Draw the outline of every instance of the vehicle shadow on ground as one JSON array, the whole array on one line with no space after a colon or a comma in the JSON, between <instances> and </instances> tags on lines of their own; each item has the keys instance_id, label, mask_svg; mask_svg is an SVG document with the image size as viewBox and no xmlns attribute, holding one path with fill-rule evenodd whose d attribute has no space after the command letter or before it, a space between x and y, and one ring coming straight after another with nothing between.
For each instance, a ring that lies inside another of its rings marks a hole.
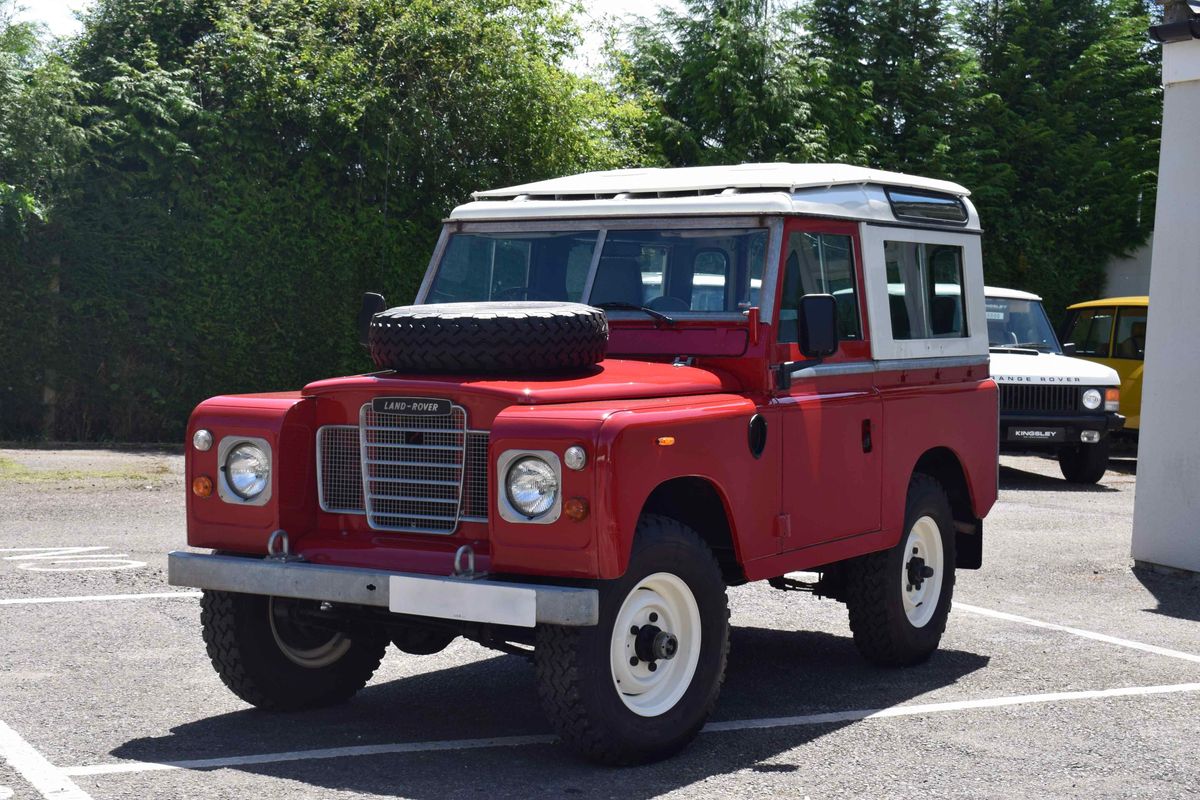
<instances>
[{"instance_id":1,"label":"vehicle shadow on ground","mask_svg":"<svg viewBox=\"0 0 1200 800\"><path fill-rule=\"evenodd\" d=\"M1133 574L1154 597L1158 604L1156 608L1146 610L1151 613L1192 621L1200 621L1200 579L1194 576L1166 574L1143 568L1134 567Z\"/></svg>"},{"instance_id":2,"label":"vehicle shadow on ground","mask_svg":"<svg viewBox=\"0 0 1200 800\"><path fill-rule=\"evenodd\" d=\"M498 657L370 686L349 703L338 708L284 715L247 710L201 719L173 728L169 736L134 739L112 751L113 757L160 762L361 745L487 738L549 733L549 727L540 714L530 664L516 656ZM560 743L551 744L240 765L232 768L332 789L430 799L481 795L526 798L532 795L650 798L718 774L741 770L790 771L794 768L762 762L854 723L843 722L764 730L702 734L688 750L663 764L617 770L600 768L577 759ZM953 650L938 651L926 664L906 669L881 669L863 662L849 638L823 633L734 628L727 678L715 720L753 719L894 706L955 682L988 664L988 656Z\"/></svg>"},{"instance_id":3,"label":"vehicle shadow on ground","mask_svg":"<svg viewBox=\"0 0 1200 800\"><path fill-rule=\"evenodd\" d=\"M1043 491L1089 493L1105 493L1121 491L1113 487L1105 486L1102 478L1099 484L1077 484L1071 483L1062 478L1049 476L1004 465L999 468L999 489L1006 490Z\"/></svg>"}]
</instances>

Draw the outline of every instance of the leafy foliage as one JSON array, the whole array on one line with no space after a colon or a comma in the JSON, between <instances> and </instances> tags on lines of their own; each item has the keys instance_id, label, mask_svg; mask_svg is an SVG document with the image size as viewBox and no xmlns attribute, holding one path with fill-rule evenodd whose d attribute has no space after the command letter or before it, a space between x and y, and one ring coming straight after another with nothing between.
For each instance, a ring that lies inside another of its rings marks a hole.
<instances>
[{"instance_id":1,"label":"leafy foliage","mask_svg":"<svg viewBox=\"0 0 1200 800\"><path fill-rule=\"evenodd\" d=\"M17 331L52 330L53 348L35 357L12 353L18 373L36 377L0 397L5 435L32 435L41 427L41 382L54 385L57 411L50 435L59 438L176 439L197 401L218 392L295 388L312 379L369 368L352 326L361 291L384 289L393 300L409 301L418 285L441 217L476 188L633 163L637 155L625 139L641 128L641 110L562 66L577 38L571 18L548 0L99 0L65 55L84 90L88 129L97 132L68 197L18 250L22 287L50 263L61 291L31 304Z\"/></svg>"},{"instance_id":2,"label":"leafy foliage","mask_svg":"<svg viewBox=\"0 0 1200 800\"><path fill-rule=\"evenodd\" d=\"M814 123L812 106L821 99L826 80L822 65L793 44L802 38L801 18L795 11L774 14L767 0L688 0L682 12L664 8L655 22L643 20L631 29L629 51L615 55L617 82L626 95L648 104L652 111L647 138L661 160L676 166L777 160L788 161L822 160L828 156L828 138L823 127Z\"/></svg>"},{"instance_id":3,"label":"leafy foliage","mask_svg":"<svg viewBox=\"0 0 1200 800\"><path fill-rule=\"evenodd\" d=\"M473 190L585 170L649 163L681 165L780 160L844 160L957 180L971 187L985 226L985 266L990 282L1037 290L1055 307L1099 292L1104 261L1141 243L1152 224L1159 113L1158 52L1144 40L1150 11L1142 0L886 0L697 0L630 26L601 77L580 77L566 67L579 42L571 8L556 0L96 0L77 38L57 43L13 18L13 0L0 0L0 364L0 437L176 440L194 403L215 393L295 388L312 379L369 368L352 328L360 292L381 289L396 303L409 300L417 287L441 217Z\"/></svg>"},{"instance_id":4,"label":"leafy foliage","mask_svg":"<svg viewBox=\"0 0 1200 800\"><path fill-rule=\"evenodd\" d=\"M990 282L1038 291L1053 310L1102 292L1104 262L1143 243L1152 225L1160 109L1158 50L1145 43L1150 11L1142 0L890 0L871 4L850 0L808 0L799 6L754 0L689 0L685 14L665 13L634 28L617 60L620 92L650 108L657 156L671 165L804 158L842 160L960 181L971 188L985 227L985 270Z\"/></svg>"},{"instance_id":5,"label":"leafy foliage","mask_svg":"<svg viewBox=\"0 0 1200 800\"><path fill-rule=\"evenodd\" d=\"M1161 100L1157 49L1146 44L1147 15L1138 0L1019 0L1002 3L977 1L965 8L961 23L968 41L979 42L980 86L959 145L955 177L976 189L976 201L986 225L985 266L990 281L1029 289L1043 295L1052 311L1103 292L1103 264L1112 256L1132 249L1145 240L1153 221Z\"/></svg>"}]
</instances>

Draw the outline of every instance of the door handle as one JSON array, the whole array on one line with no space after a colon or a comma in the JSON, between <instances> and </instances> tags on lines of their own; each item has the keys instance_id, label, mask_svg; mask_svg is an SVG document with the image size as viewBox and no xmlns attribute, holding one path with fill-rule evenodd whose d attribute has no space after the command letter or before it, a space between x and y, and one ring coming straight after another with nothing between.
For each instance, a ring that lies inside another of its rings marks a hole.
<instances>
[{"instance_id":1,"label":"door handle","mask_svg":"<svg viewBox=\"0 0 1200 800\"><path fill-rule=\"evenodd\" d=\"M870 419L863 419L861 427L861 434L862 452L867 453L871 453L873 448L872 437L872 427Z\"/></svg>"}]
</instances>

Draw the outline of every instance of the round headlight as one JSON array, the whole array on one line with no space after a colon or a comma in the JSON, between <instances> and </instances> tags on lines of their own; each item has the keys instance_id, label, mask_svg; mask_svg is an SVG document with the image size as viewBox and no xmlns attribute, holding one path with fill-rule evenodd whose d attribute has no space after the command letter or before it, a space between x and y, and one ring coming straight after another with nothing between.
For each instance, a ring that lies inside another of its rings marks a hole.
<instances>
[{"instance_id":1,"label":"round headlight","mask_svg":"<svg viewBox=\"0 0 1200 800\"><path fill-rule=\"evenodd\" d=\"M213 437L210 431L204 429L200 429L194 432L192 441L194 448L199 451L206 451L210 449L213 443Z\"/></svg>"},{"instance_id":2,"label":"round headlight","mask_svg":"<svg viewBox=\"0 0 1200 800\"><path fill-rule=\"evenodd\" d=\"M270 475L270 466L268 456L258 445L243 443L232 449L227 457L225 467L227 483L232 491L242 499L249 500L258 496L268 487Z\"/></svg>"},{"instance_id":3,"label":"round headlight","mask_svg":"<svg viewBox=\"0 0 1200 800\"><path fill-rule=\"evenodd\" d=\"M1103 404L1103 395L1096 389L1088 389L1082 393L1082 402L1085 408L1092 410L1098 409Z\"/></svg>"},{"instance_id":4,"label":"round headlight","mask_svg":"<svg viewBox=\"0 0 1200 800\"><path fill-rule=\"evenodd\" d=\"M514 509L526 516L531 518L541 515L554 506L559 488L557 477L553 468L543 459L533 456L527 456L517 460L509 467L506 478L506 488L508 501Z\"/></svg>"}]
</instances>

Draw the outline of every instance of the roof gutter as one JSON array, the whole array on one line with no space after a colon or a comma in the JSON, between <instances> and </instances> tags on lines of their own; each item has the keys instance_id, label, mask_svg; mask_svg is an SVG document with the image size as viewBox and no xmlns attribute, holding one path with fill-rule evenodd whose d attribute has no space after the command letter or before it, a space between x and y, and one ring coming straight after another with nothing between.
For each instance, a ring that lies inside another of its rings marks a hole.
<instances>
[{"instance_id":1,"label":"roof gutter","mask_svg":"<svg viewBox=\"0 0 1200 800\"><path fill-rule=\"evenodd\" d=\"M1200 39L1200 18L1193 18L1185 20L1169 22L1149 27L1149 35L1154 41L1161 44L1172 43L1194 39Z\"/></svg>"}]
</instances>

